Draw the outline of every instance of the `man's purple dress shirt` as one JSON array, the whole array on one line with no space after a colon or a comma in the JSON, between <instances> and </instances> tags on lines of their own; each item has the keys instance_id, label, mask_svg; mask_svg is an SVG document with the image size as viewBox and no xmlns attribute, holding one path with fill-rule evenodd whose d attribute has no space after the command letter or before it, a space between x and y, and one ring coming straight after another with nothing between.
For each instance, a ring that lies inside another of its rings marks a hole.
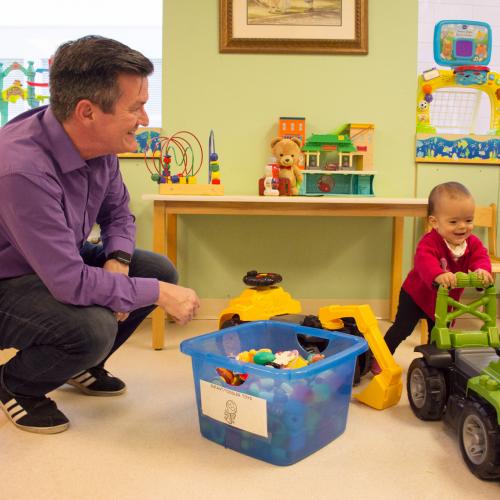
<instances>
[{"instance_id":1,"label":"man's purple dress shirt","mask_svg":"<svg viewBox=\"0 0 500 500\"><path fill-rule=\"evenodd\" d=\"M129 195L121 177L116 155L108 155L84 161L69 137L48 107L40 107L18 116L0 129L0 279L11 278L36 273L56 299L62 302L79 306L100 305L118 312L127 312L153 303L158 299L159 285L157 279L143 278L131 278L122 274L107 272L100 268L85 265L79 253L96 221L100 226L105 254L118 250L133 253L135 242L135 220L128 207Z\"/></svg>"}]
</instances>

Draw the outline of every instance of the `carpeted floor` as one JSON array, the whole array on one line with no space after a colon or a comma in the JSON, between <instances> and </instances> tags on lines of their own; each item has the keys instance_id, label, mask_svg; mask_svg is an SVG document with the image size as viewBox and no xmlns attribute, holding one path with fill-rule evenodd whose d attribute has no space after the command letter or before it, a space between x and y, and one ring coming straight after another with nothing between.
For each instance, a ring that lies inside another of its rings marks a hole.
<instances>
[{"instance_id":1,"label":"carpeted floor","mask_svg":"<svg viewBox=\"0 0 500 500\"><path fill-rule=\"evenodd\" d=\"M83 396L72 387L66 386L50 394L71 421L70 430L58 435L38 435L17 430L0 411L0 498L17 500L32 499L69 500L158 499L301 499L454 499L500 499L500 483L481 482L469 472L461 458L456 437L442 422L423 422L414 417L408 404L405 388L399 405L379 412L354 401L350 405L346 431L327 446L291 467L277 467L230 450L203 438L199 432L190 358L180 353L179 344L183 339L214 330L216 321L196 320L186 327L168 326L167 346L163 351L153 351L150 346L151 327L148 321L110 361L107 368L127 382L128 392L114 399ZM395 354L404 372L415 355L412 350L419 340L417 331ZM0 361L4 361L10 352L0 352ZM386 331L388 323L380 322L381 331Z\"/></svg>"}]
</instances>

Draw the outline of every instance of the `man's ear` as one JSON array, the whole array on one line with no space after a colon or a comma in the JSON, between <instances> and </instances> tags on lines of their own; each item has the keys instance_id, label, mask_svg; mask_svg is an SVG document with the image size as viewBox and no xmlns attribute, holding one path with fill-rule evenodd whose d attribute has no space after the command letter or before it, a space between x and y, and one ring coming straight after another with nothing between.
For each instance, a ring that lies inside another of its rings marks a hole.
<instances>
[{"instance_id":1,"label":"man's ear","mask_svg":"<svg viewBox=\"0 0 500 500\"><path fill-rule=\"evenodd\" d=\"M83 123L89 121L93 121L95 117L94 104L90 100L86 99L81 99L75 107L74 115L77 120Z\"/></svg>"}]
</instances>

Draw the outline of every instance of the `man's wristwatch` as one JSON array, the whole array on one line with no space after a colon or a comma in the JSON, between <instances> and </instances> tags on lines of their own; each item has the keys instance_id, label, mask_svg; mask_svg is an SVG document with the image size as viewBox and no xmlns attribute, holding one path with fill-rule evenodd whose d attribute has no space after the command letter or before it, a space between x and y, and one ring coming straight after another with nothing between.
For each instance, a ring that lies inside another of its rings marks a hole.
<instances>
[{"instance_id":1,"label":"man's wristwatch","mask_svg":"<svg viewBox=\"0 0 500 500\"><path fill-rule=\"evenodd\" d=\"M130 265L132 256L129 253L119 250L112 252L108 255L107 256L107 260L112 259L114 259L125 265L129 266Z\"/></svg>"}]
</instances>

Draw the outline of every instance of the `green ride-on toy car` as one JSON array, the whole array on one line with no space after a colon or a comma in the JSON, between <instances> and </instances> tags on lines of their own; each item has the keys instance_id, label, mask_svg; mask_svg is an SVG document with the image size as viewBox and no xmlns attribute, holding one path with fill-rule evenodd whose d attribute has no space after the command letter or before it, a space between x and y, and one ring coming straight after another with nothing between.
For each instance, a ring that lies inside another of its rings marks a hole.
<instances>
[{"instance_id":1,"label":"green ride-on toy car","mask_svg":"<svg viewBox=\"0 0 500 500\"><path fill-rule=\"evenodd\" d=\"M415 415L422 420L444 420L457 430L462 456L469 469L478 477L484 480L500 480L500 342L496 319L496 294L494 286L486 287L479 298L468 305L460 303L449 296L449 290L441 285L438 290L435 313L435 325L432 330L429 344L416 347L414 351L422 353L423 357L413 360L408 370L407 385L409 403ZM484 323L479 331L466 331L450 328L454 320L465 313L474 315ZM461 288L483 288L483 283L476 273L456 273L457 286Z\"/></svg>"}]
</instances>

